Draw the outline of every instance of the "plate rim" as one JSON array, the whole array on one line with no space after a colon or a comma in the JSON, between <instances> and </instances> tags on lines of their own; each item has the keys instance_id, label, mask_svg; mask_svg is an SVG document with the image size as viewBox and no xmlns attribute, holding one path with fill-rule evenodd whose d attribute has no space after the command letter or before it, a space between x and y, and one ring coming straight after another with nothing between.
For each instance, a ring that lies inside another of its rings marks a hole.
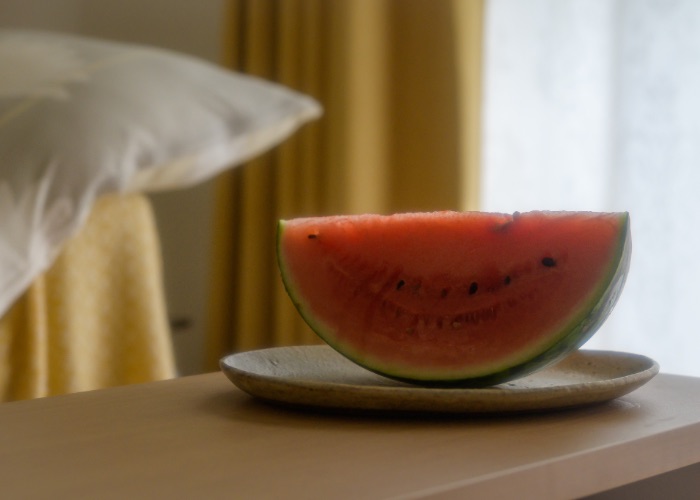
<instances>
[{"instance_id":1,"label":"plate rim","mask_svg":"<svg viewBox=\"0 0 700 500\"><path fill-rule=\"evenodd\" d=\"M265 373L249 371L233 365L231 361L244 356L264 356L273 352L289 352L315 350L333 354L362 370L366 369L345 358L329 345L309 345L273 347L245 351L224 355L219 362L220 368L234 385L255 398L274 403L309 408L354 410L375 412L446 413L502 413L540 411L569 408L606 402L632 392L646 383L659 373L660 367L657 361L645 355L615 350L579 349L568 355L598 356L608 356L613 359L633 357L645 367L598 381L586 381L547 387L511 387L505 383L490 387L478 388L451 387L447 388L406 385L389 386L368 384L364 385L306 378L283 377ZM324 400L319 396L333 396L341 392L341 398L353 395L359 399L354 404L340 403L335 396ZM426 403L433 403L441 398L445 407L425 408ZM531 376L556 368L556 363L529 375ZM580 401L575 398L569 404L565 399L573 393L580 395ZM284 389L293 389L297 391L294 398L285 393ZM545 400L533 404L532 397L544 396ZM404 397L411 397L410 401L399 401ZM490 397L496 400L483 402Z\"/></svg>"}]
</instances>

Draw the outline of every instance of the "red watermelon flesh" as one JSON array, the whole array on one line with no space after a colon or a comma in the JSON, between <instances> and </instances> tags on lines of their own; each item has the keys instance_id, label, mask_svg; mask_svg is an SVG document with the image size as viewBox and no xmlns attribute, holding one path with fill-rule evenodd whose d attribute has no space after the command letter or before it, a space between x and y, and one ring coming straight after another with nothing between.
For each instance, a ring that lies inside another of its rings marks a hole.
<instances>
[{"instance_id":1,"label":"red watermelon flesh","mask_svg":"<svg viewBox=\"0 0 700 500\"><path fill-rule=\"evenodd\" d=\"M437 212L401 214L317 217L280 221L278 235L278 259L285 287L302 316L320 337L348 358L373 371L394 378L424 384L492 385L525 375L554 362L581 345L599 328L614 306L623 287L629 266L631 245L628 213L563 212L531 212L513 215L476 212Z\"/></svg>"}]
</instances>

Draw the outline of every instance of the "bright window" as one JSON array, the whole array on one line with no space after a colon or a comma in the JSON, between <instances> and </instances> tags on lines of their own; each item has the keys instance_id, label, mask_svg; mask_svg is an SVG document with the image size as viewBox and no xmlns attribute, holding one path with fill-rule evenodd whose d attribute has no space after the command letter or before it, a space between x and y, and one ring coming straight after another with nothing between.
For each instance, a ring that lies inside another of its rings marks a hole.
<instances>
[{"instance_id":1,"label":"bright window","mask_svg":"<svg viewBox=\"0 0 700 500\"><path fill-rule=\"evenodd\" d=\"M637 352L657 359L665 372L700 376L700 328L697 317L700 310L700 46L700 2L689 0L662 2L650 0L487 0L485 35L485 84L482 205L483 210L511 211L533 209L552 209L629 211L632 219L633 260L625 291L610 320L585 347Z\"/></svg>"}]
</instances>

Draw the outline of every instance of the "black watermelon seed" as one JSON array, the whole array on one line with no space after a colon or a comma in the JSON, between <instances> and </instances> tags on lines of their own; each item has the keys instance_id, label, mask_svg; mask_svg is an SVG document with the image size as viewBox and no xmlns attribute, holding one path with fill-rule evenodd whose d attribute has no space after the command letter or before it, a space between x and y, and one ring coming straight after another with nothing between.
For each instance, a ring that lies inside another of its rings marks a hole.
<instances>
[{"instance_id":1,"label":"black watermelon seed","mask_svg":"<svg viewBox=\"0 0 700 500\"><path fill-rule=\"evenodd\" d=\"M541 262L545 267L555 267L556 265L556 260L550 257L544 257Z\"/></svg>"},{"instance_id":2,"label":"black watermelon seed","mask_svg":"<svg viewBox=\"0 0 700 500\"><path fill-rule=\"evenodd\" d=\"M396 286L396 290L400 290L405 284L405 281L403 280L399 280Z\"/></svg>"},{"instance_id":3,"label":"black watermelon seed","mask_svg":"<svg viewBox=\"0 0 700 500\"><path fill-rule=\"evenodd\" d=\"M476 282L472 282L469 288L469 295L472 295L476 293L478 289L478 285Z\"/></svg>"},{"instance_id":4,"label":"black watermelon seed","mask_svg":"<svg viewBox=\"0 0 700 500\"><path fill-rule=\"evenodd\" d=\"M510 276L506 276L504 280L504 284L507 285L509 285L511 282L511 278Z\"/></svg>"},{"instance_id":5,"label":"black watermelon seed","mask_svg":"<svg viewBox=\"0 0 700 500\"><path fill-rule=\"evenodd\" d=\"M308 237L308 239L316 239L317 237L317 235L315 234L309 234Z\"/></svg>"},{"instance_id":6,"label":"black watermelon seed","mask_svg":"<svg viewBox=\"0 0 700 500\"><path fill-rule=\"evenodd\" d=\"M441 291L441 298L445 298L448 294L449 292L447 288L443 288Z\"/></svg>"}]
</instances>

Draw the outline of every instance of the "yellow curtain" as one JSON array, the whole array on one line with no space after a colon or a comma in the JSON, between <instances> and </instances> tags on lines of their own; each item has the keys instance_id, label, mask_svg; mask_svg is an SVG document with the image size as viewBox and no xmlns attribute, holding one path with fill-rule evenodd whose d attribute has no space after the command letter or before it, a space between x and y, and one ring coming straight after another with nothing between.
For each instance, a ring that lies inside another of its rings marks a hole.
<instances>
[{"instance_id":1,"label":"yellow curtain","mask_svg":"<svg viewBox=\"0 0 700 500\"><path fill-rule=\"evenodd\" d=\"M276 149L219 179L208 357L208 367L214 369L219 358L226 353L269 346L313 343L317 339L298 317L281 284L276 267L275 234L277 219L301 216L346 213L476 209L478 202L482 0L232 0L226 42L229 65L234 69L275 81L316 97L325 108L324 118L306 127Z\"/></svg>"},{"instance_id":2,"label":"yellow curtain","mask_svg":"<svg viewBox=\"0 0 700 500\"><path fill-rule=\"evenodd\" d=\"M34 398L175 377L175 364L163 292L160 249L155 222L149 200L142 194L104 196L98 200L81 231L65 245L50 268L34 280L29 288L0 319L0 402Z\"/></svg>"}]
</instances>

